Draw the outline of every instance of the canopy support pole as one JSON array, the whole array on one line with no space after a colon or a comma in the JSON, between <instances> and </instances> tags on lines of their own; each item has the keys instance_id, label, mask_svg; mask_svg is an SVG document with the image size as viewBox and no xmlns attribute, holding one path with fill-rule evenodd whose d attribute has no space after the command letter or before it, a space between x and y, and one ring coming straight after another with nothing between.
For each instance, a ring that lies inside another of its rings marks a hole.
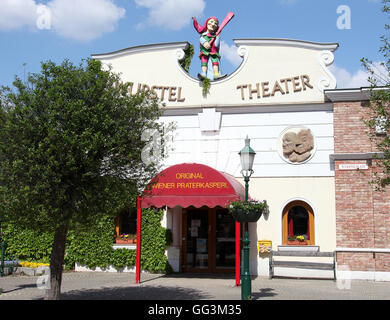
<instances>
[{"instance_id":1,"label":"canopy support pole","mask_svg":"<svg viewBox=\"0 0 390 320\"><path fill-rule=\"evenodd\" d=\"M141 216L141 211L142 213L141 205L142 199L141 197L137 197L137 234L136 253L136 283L138 284L140 281L140 277L141 269L140 271L141 265Z\"/></svg>"},{"instance_id":2,"label":"canopy support pole","mask_svg":"<svg viewBox=\"0 0 390 320\"><path fill-rule=\"evenodd\" d=\"M236 240L236 264L235 268L236 280L236 286L240 286L240 256L241 252L240 247L240 224L239 222L235 222Z\"/></svg>"}]
</instances>

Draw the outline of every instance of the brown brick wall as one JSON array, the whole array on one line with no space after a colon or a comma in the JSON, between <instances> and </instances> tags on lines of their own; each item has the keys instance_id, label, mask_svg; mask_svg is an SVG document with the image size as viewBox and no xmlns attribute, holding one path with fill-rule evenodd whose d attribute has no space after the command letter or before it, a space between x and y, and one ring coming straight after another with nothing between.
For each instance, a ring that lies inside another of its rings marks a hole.
<instances>
[{"instance_id":1,"label":"brown brick wall","mask_svg":"<svg viewBox=\"0 0 390 320\"><path fill-rule=\"evenodd\" d=\"M374 185L370 184L373 179L373 173L376 168L375 161L359 160L335 160L336 221L337 247L358 248L390 248L390 193L389 188L382 192L376 191ZM334 127L335 153L366 153L375 151L375 144L370 141L367 128L362 119L368 117L368 108L363 106L360 102L334 103ZM383 271L390 272L390 253L378 253L347 252L338 254L337 259L338 265L346 265L353 271ZM369 170L339 170L339 164L369 164Z\"/></svg>"}]
</instances>

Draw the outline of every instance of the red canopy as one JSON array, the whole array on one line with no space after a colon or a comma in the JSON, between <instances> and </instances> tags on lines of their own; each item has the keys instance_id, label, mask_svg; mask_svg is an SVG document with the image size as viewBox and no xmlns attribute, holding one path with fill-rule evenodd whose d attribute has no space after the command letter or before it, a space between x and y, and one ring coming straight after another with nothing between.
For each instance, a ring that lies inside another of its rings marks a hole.
<instances>
[{"instance_id":1,"label":"red canopy","mask_svg":"<svg viewBox=\"0 0 390 320\"><path fill-rule=\"evenodd\" d=\"M187 163L174 165L160 172L156 177L152 179L142 196L142 208L155 207L160 208L164 206L173 207L177 206L186 207L193 206L198 208L204 206L211 207L220 206L225 207L229 201L243 200L245 195L245 189L233 176L216 170L203 164Z\"/></svg>"}]
</instances>

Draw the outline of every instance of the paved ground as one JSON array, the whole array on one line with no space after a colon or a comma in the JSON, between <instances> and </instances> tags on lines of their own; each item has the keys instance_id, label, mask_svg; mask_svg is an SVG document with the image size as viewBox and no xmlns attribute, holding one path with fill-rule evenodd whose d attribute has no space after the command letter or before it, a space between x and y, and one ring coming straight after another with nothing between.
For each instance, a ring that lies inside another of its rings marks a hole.
<instances>
[{"instance_id":1,"label":"paved ground","mask_svg":"<svg viewBox=\"0 0 390 320\"><path fill-rule=\"evenodd\" d=\"M160 275L142 274L141 284L135 284L135 274L129 273L84 273L68 272L63 274L62 294L61 299L66 300L241 300L241 288L234 285L235 281L232 276L198 275ZM390 300L390 282L355 281L341 284L344 289L340 289L340 284L331 280L278 279L270 279L258 277L252 280L252 295L254 300L386 300ZM38 276L7 276L0 279L0 288L2 292L0 300L43 300L45 291L37 288Z\"/></svg>"}]
</instances>

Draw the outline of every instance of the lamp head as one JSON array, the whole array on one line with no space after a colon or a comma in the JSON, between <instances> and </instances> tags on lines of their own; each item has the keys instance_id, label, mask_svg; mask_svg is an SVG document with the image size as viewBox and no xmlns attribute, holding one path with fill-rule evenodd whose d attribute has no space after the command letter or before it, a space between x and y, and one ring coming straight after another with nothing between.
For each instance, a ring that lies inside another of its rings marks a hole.
<instances>
[{"instance_id":1,"label":"lamp head","mask_svg":"<svg viewBox=\"0 0 390 320\"><path fill-rule=\"evenodd\" d=\"M239 153L241 162L242 172L250 172L251 175L253 171L253 169L252 171L255 156L256 154L254 150L250 147L250 140L247 135L245 142L245 146Z\"/></svg>"}]
</instances>

